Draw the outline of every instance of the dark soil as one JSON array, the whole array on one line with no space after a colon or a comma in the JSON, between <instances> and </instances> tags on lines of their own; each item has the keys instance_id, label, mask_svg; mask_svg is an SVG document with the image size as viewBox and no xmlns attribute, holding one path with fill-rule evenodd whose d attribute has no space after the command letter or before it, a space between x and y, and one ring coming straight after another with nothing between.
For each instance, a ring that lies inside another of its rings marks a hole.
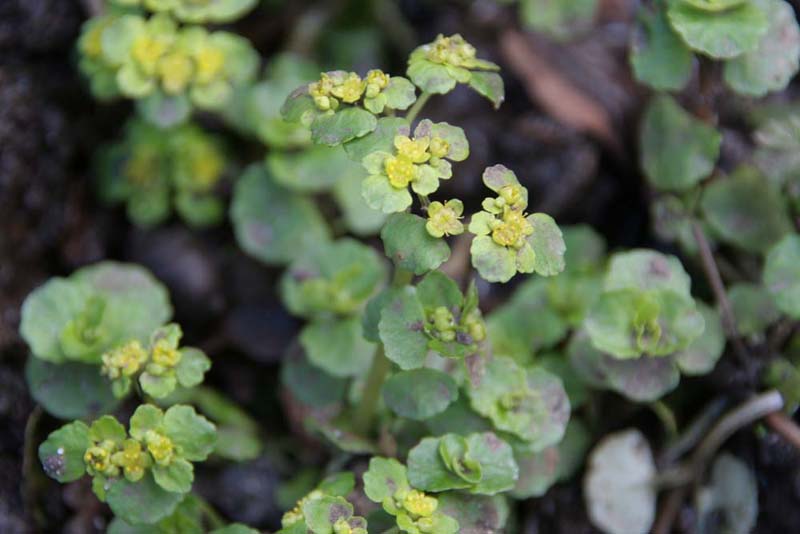
<instances>
[{"instance_id":1,"label":"dark soil","mask_svg":"<svg viewBox=\"0 0 800 534\"><path fill-rule=\"evenodd\" d=\"M64 275L78 267L105 258L137 262L149 267L170 289L178 322L184 326L188 341L214 353L210 383L248 410L261 423L266 443L276 443L293 428L280 400L278 373L280 362L299 325L280 305L274 288L278 272L251 260L236 247L230 227L207 232L190 232L178 222L150 232L133 229L122 213L99 206L92 193L91 155L102 142L116 137L131 107L127 104L100 105L92 99L75 68L73 47L86 11L79 0L0 0L0 533L55 532L87 533L103 531L109 515L84 482L62 486L44 477L34 453L37 445L59 422L37 410L27 392L22 371L27 353L17 333L20 303L31 290L51 276ZM516 24L513 12L487 1L445 2L403 0L399 3L417 42L429 41L438 33L461 32L486 55L503 66L508 99L498 113L473 94L462 90L436 102L435 115L466 128L474 152L444 193L477 200L480 190L480 170L501 160L517 171L531 191L532 211L546 210L562 223L586 222L601 230L612 247L647 246L675 252L656 240L649 228L646 189L635 162L636 120L644 95L628 77L625 50L634 2L606 0L598 28L575 43L562 46L538 44L536 50L556 71L606 111L614 138L612 142L552 118L552 109L530 99L525 84L507 64L500 42L502 33ZM278 484L294 471L294 462L268 452L262 458L244 465L215 465L199 470L197 487L226 518L273 530L282 515L275 498ZM727 445L754 467L758 476L761 510L757 533L800 533L800 455L778 437L767 432L757 439L752 432L738 436ZM585 515L579 479L552 489L545 497L520 504L517 530L526 534L578 534L594 532ZM237 30L252 39L265 57L279 49L297 19L313 1L293 1L278 11L261 8L237 24ZM731 362L724 362L711 377L688 382L693 401L678 414L684 423L710 399L721 395L735 400L747 385ZM602 406L604 432L634 423L650 431L654 444L662 440L656 420L610 396ZM731 159L749 149L747 135L736 131L738 119L733 116L725 148ZM401 71L404 54L402 35L387 30L389 64ZM291 460L320 464L325 458L319 447L312 444ZM692 515L688 502L676 526L678 532L692 532ZM492 307L509 289L486 288L485 304ZM261 157L256 147L244 147L241 153Z\"/></svg>"}]
</instances>

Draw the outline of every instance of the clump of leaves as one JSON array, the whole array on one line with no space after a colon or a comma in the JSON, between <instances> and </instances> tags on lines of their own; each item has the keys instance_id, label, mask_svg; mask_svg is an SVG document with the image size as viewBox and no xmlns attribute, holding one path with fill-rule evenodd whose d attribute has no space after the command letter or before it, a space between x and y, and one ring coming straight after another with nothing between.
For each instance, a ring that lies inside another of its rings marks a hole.
<instances>
[{"instance_id":1,"label":"clump of leaves","mask_svg":"<svg viewBox=\"0 0 800 534\"><path fill-rule=\"evenodd\" d=\"M248 41L234 34L220 31L210 33L200 26L181 27L164 10L148 18L141 13L112 9L108 14L90 19L84 27L79 43L82 70L89 79L96 96L106 98L119 95L140 101L144 116L163 126L184 121L193 106L209 110L221 110L232 96L236 86L252 81L258 64L258 57ZM196 9L202 12L202 6L194 3L164 3L168 10L186 14ZM224 2L213 2L205 6L212 10ZM202 17L209 15L212 11L206 11Z\"/></svg>"},{"instance_id":2,"label":"clump of leaves","mask_svg":"<svg viewBox=\"0 0 800 534\"><path fill-rule=\"evenodd\" d=\"M636 77L640 82L662 91L679 91L686 87L692 76L695 64L694 53L724 62L723 79L734 92L749 96L763 96L770 92L783 90L800 67L800 30L790 4L783 0L677 0L660 2L640 7L639 28L632 39L630 60Z\"/></svg>"},{"instance_id":3,"label":"clump of leaves","mask_svg":"<svg viewBox=\"0 0 800 534\"><path fill-rule=\"evenodd\" d=\"M60 482L74 481L85 475L92 477L92 489L100 500L108 503L115 515L130 524L153 524L172 514L184 495L190 491L194 477L192 462L204 461L213 449L216 438L216 430L213 424L198 414L189 406L175 405L165 412L152 405L142 405L132 415L128 430L112 416L104 416L96 420L89 426L79 421L70 423L52 433L39 449L39 456L46 473Z\"/></svg>"},{"instance_id":4,"label":"clump of leaves","mask_svg":"<svg viewBox=\"0 0 800 534\"><path fill-rule=\"evenodd\" d=\"M98 164L100 197L108 203L125 203L129 218L137 225L147 227L158 225L167 219L174 208L184 221L195 227L203 227L220 223L224 216L224 205L215 193L224 175L228 162L220 139L193 125L188 124L166 129L159 128L139 119L133 119L126 126L125 139L101 152Z\"/></svg>"}]
</instances>

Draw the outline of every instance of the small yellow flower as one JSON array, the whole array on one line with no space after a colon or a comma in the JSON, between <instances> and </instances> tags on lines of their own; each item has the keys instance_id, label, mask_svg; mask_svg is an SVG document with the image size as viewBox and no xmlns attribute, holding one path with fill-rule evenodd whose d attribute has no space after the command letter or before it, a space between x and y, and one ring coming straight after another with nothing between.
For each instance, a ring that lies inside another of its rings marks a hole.
<instances>
[{"instance_id":1,"label":"small yellow flower","mask_svg":"<svg viewBox=\"0 0 800 534\"><path fill-rule=\"evenodd\" d=\"M136 38L132 46L131 52L134 59L142 70L147 74L151 75L155 74L158 62L167 51L169 47L168 43L162 39L145 34Z\"/></svg>"},{"instance_id":2,"label":"small yellow flower","mask_svg":"<svg viewBox=\"0 0 800 534\"><path fill-rule=\"evenodd\" d=\"M478 310L474 310L464 319L464 324L470 336L477 342L483 341L486 337L486 329L485 324Z\"/></svg>"},{"instance_id":3,"label":"small yellow flower","mask_svg":"<svg viewBox=\"0 0 800 534\"><path fill-rule=\"evenodd\" d=\"M397 189L402 189L407 187L417 176L418 170L414 163L404 157L397 156L387 158L384 165L386 174L388 176L390 184Z\"/></svg>"},{"instance_id":4,"label":"small yellow flower","mask_svg":"<svg viewBox=\"0 0 800 534\"><path fill-rule=\"evenodd\" d=\"M390 77L381 70L373 69L368 72L365 79L366 83L366 87L365 96L368 98L375 98L384 89L388 86Z\"/></svg>"},{"instance_id":5,"label":"small yellow flower","mask_svg":"<svg viewBox=\"0 0 800 534\"><path fill-rule=\"evenodd\" d=\"M426 229L430 235L437 238L441 238L445 235L457 235L463 233L464 229L464 225L460 222L463 212L463 203L457 199L452 199L443 204L437 201L432 202L428 208L428 220L426 224Z\"/></svg>"},{"instance_id":6,"label":"small yellow flower","mask_svg":"<svg viewBox=\"0 0 800 534\"><path fill-rule=\"evenodd\" d=\"M169 94L178 94L183 92L190 83L194 69L191 59L185 54L178 52L172 52L163 56L158 63L158 72L161 79L165 92Z\"/></svg>"},{"instance_id":7,"label":"small yellow flower","mask_svg":"<svg viewBox=\"0 0 800 534\"><path fill-rule=\"evenodd\" d=\"M220 49L210 44L206 44L199 49L195 54L194 59L196 67L196 82L204 86L216 80L223 69L225 62L225 55Z\"/></svg>"},{"instance_id":8,"label":"small yellow flower","mask_svg":"<svg viewBox=\"0 0 800 534\"><path fill-rule=\"evenodd\" d=\"M135 482L139 480L143 477L145 470L149 463L140 443L132 439L126 439L123 443L122 450L112 455L112 462L117 466L123 469L124 476L130 481Z\"/></svg>"},{"instance_id":9,"label":"small yellow flower","mask_svg":"<svg viewBox=\"0 0 800 534\"><path fill-rule=\"evenodd\" d=\"M455 66L461 66L466 62L475 58L476 54L476 49L462 38L462 36L458 34L448 37L440 34L430 46L427 52L427 58L431 61L437 63Z\"/></svg>"},{"instance_id":10,"label":"small yellow flower","mask_svg":"<svg viewBox=\"0 0 800 534\"><path fill-rule=\"evenodd\" d=\"M438 500L435 498L427 495L423 492L413 489L404 498L402 504L403 508L410 513L416 516L423 517L430 517L436 510L438 506Z\"/></svg>"},{"instance_id":11,"label":"small yellow flower","mask_svg":"<svg viewBox=\"0 0 800 534\"><path fill-rule=\"evenodd\" d=\"M122 376L130 377L137 373L147 360L147 353L138 341L133 340L120 347L116 348L102 356L102 362L101 373L113 380Z\"/></svg>"},{"instance_id":12,"label":"small yellow flower","mask_svg":"<svg viewBox=\"0 0 800 534\"><path fill-rule=\"evenodd\" d=\"M158 465L166 466L170 464L175 454L174 446L171 440L165 436L153 430L149 430L145 435L145 441L147 448L153 459Z\"/></svg>"},{"instance_id":13,"label":"small yellow flower","mask_svg":"<svg viewBox=\"0 0 800 534\"><path fill-rule=\"evenodd\" d=\"M503 219L497 219L493 220L492 237L493 241L499 245L519 249L525 244L525 238L533 233L533 227L521 212L510 209L506 209L503 215Z\"/></svg>"},{"instance_id":14,"label":"small yellow flower","mask_svg":"<svg viewBox=\"0 0 800 534\"><path fill-rule=\"evenodd\" d=\"M398 152L398 155L416 164L424 163L430 159L430 154L428 150L430 143L430 139L426 137L412 140L409 136L399 135L394 138L394 145Z\"/></svg>"},{"instance_id":15,"label":"small yellow flower","mask_svg":"<svg viewBox=\"0 0 800 534\"><path fill-rule=\"evenodd\" d=\"M446 156L449 152L450 146L449 142L442 138L438 137L433 137L430 142L429 150L432 157L438 158L442 158Z\"/></svg>"},{"instance_id":16,"label":"small yellow flower","mask_svg":"<svg viewBox=\"0 0 800 534\"><path fill-rule=\"evenodd\" d=\"M159 339L154 345L152 349L152 359L153 363L166 368L171 368L176 366L179 362L181 358L181 352L166 339Z\"/></svg>"},{"instance_id":17,"label":"small yellow flower","mask_svg":"<svg viewBox=\"0 0 800 534\"><path fill-rule=\"evenodd\" d=\"M498 193L499 195L497 201L502 200L501 205L504 204L515 210L521 210L527 208L527 201L524 194L525 190L520 184L508 184L510 185L503 186Z\"/></svg>"},{"instance_id":18,"label":"small yellow flower","mask_svg":"<svg viewBox=\"0 0 800 534\"><path fill-rule=\"evenodd\" d=\"M335 85L331 91L332 94L346 103L351 104L355 103L360 99L366 88L366 83L358 74L350 72L341 83Z\"/></svg>"},{"instance_id":19,"label":"small yellow flower","mask_svg":"<svg viewBox=\"0 0 800 534\"><path fill-rule=\"evenodd\" d=\"M86 450L84 457L84 461L92 474L98 473L101 474L105 472L112 464L110 462L110 453L106 448L98 446L92 446Z\"/></svg>"}]
</instances>

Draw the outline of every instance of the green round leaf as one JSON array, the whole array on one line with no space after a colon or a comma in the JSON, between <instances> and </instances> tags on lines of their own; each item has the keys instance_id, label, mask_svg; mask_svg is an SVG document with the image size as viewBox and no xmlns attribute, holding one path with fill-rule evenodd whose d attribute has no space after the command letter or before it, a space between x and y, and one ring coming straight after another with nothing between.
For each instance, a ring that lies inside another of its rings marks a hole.
<instances>
[{"instance_id":1,"label":"green round leaf","mask_svg":"<svg viewBox=\"0 0 800 534\"><path fill-rule=\"evenodd\" d=\"M176 369L176 377L181 386L188 388L196 386L202 383L206 372L211 368L211 360L200 350L195 348L188 347L181 349L181 358Z\"/></svg>"},{"instance_id":2,"label":"green round leaf","mask_svg":"<svg viewBox=\"0 0 800 534\"><path fill-rule=\"evenodd\" d=\"M743 283L735 283L728 288L728 298L735 318L738 332L745 336L753 336L763 334L768 327L779 319L781 315L767 289L757 284Z\"/></svg>"},{"instance_id":3,"label":"green round leaf","mask_svg":"<svg viewBox=\"0 0 800 534\"><path fill-rule=\"evenodd\" d=\"M113 513L122 520L132 525L147 524L154 524L172 514L184 495L180 493L169 492L157 485L152 475L148 473L139 481L134 483L122 478L107 481L109 486L106 495L107 501Z\"/></svg>"},{"instance_id":4,"label":"green round leaf","mask_svg":"<svg viewBox=\"0 0 800 534\"><path fill-rule=\"evenodd\" d=\"M458 398L458 388L454 380L446 373L433 369L426 368L399 372L391 376L384 384L382 390L383 399L387 407L400 416L416 420L425 420L444 411L448 406Z\"/></svg>"},{"instance_id":5,"label":"green round leaf","mask_svg":"<svg viewBox=\"0 0 800 534\"><path fill-rule=\"evenodd\" d=\"M415 369L423 366L428 350L428 338L424 332L425 316L424 310L413 287L406 287L396 295L383 308L378 326L380 338L383 343L386 356L405 370Z\"/></svg>"},{"instance_id":6,"label":"green round leaf","mask_svg":"<svg viewBox=\"0 0 800 534\"><path fill-rule=\"evenodd\" d=\"M34 358L29 358L26 365L26 379L33 398L51 415L65 420L83 418L88 418L113 411L119 401L113 394L110 383L101 375L97 366L78 363L53 364Z\"/></svg>"},{"instance_id":7,"label":"green round leaf","mask_svg":"<svg viewBox=\"0 0 800 534\"><path fill-rule=\"evenodd\" d=\"M770 249L767 255L764 270L764 284L774 300L778 309L795 319L800 318L800 237L796 234L788 234Z\"/></svg>"},{"instance_id":8,"label":"green round leaf","mask_svg":"<svg viewBox=\"0 0 800 534\"><path fill-rule=\"evenodd\" d=\"M472 265L487 282L499 282L504 283L511 279L517 271L516 258L516 252L512 249L496 244L490 236L484 235L474 237L470 249Z\"/></svg>"},{"instance_id":9,"label":"green round leaf","mask_svg":"<svg viewBox=\"0 0 800 534\"><path fill-rule=\"evenodd\" d=\"M772 91L779 91L785 89L800 67L800 32L794 11L789 3L783 0L754 0L755 4L766 13L769 21L769 29L761 39L756 49L741 55L725 63L724 70L724 79L727 85L738 93L750 96L761 97Z\"/></svg>"},{"instance_id":10,"label":"green round leaf","mask_svg":"<svg viewBox=\"0 0 800 534\"><path fill-rule=\"evenodd\" d=\"M170 462L169 466L154 465L152 471L155 482L162 488L169 492L185 493L190 492L194 478L192 463L180 458L176 458Z\"/></svg>"},{"instance_id":11,"label":"green round leaf","mask_svg":"<svg viewBox=\"0 0 800 534\"><path fill-rule=\"evenodd\" d=\"M365 136L377 128L377 119L371 112L355 107L349 107L340 110L319 115L311 124L311 138L315 143L334 146Z\"/></svg>"},{"instance_id":12,"label":"green round leaf","mask_svg":"<svg viewBox=\"0 0 800 534\"><path fill-rule=\"evenodd\" d=\"M640 8L639 23L634 31L630 46L630 61L636 80L657 90L676 91L683 89L691 77L694 64L693 55L681 39L672 29L663 10Z\"/></svg>"},{"instance_id":13,"label":"green round leaf","mask_svg":"<svg viewBox=\"0 0 800 534\"><path fill-rule=\"evenodd\" d=\"M688 375L700 375L711 372L724 351L726 339L720 316L717 311L701 302L697 302L698 311L702 314L705 326L703 334L690 343L688 347L677 352L674 357L682 373Z\"/></svg>"},{"instance_id":14,"label":"green round leaf","mask_svg":"<svg viewBox=\"0 0 800 534\"><path fill-rule=\"evenodd\" d=\"M358 317L343 319L316 319L304 327L300 335L300 341L308 357L309 361L333 376L342 377L358 375L366 371L375 351L375 346L363 338L361 322Z\"/></svg>"},{"instance_id":15,"label":"green round leaf","mask_svg":"<svg viewBox=\"0 0 800 534\"><path fill-rule=\"evenodd\" d=\"M91 445L91 441L89 437L89 427L81 421L76 421L63 426L49 435L47 439L39 446L38 453L39 459L46 474L62 483L71 482L80 478L86 473L86 466L84 462L84 454Z\"/></svg>"},{"instance_id":16,"label":"green round leaf","mask_svg":"<svg viewBox=\"0 0 800 534\"><path fill-rule=\"evenodd\" d=\"M446 241L432 237L425 228L426 220L416 215L405 213L397 213L389 217L381 233L386 255L393 260L398 267L413 272L418 275L434 270L447 260L451 253Z\"/></svg>"},{"instance_id":17,"label":"green round leaf","mask_svg":"<svg viewBox=\"0 0 800 534\"><path fill-rule=\"evenodd\" d=\"M355 161L360 163L366 156L376 152L392 153L394 149L394 138L398 135L409 135L409 124L404 118L394 117L383 117L378 119L376 128L369 134L349 142L344 145L344 149L348 156Z\"/></svg>"},{"instance_id":18,"label":"green round leaf","mask_svg":"<svg viewBox=\"0 0 800 534\"><path fill-rule=\"evenodd\" d=\"M507 499L500 495L492 496L472 495L460 492L447 492L438 496L439 502L438 510L458 522L456 529L451 531L451 534L483 534L504 532L510 515L510 509ZM442 529L438 532L446 533Z\"/></svg>"},{"instance_id":19,"label":"green round leaf","mask_svg":"<svg viewBox=\"0 0 800 534\"><path fill-rule=\"evenodd\" d=\"M315 192L326 191L332 187L340 180L353 175L363 178L366 174L359 164L350 160L341 147L313 146L305 150L297 152L282 152L274 151L269 153L266 160L267 169L274 178L276 182L290 190L302 192Z\"/></svg>"},{"instance_id":20,"label":"green round leaf","mask_svg":"<svg viewBox=\"0 0 800 534\"><path fill-rule=\"evenodd\" d=\"M534 213L527 217L528 222L533 226L533 232L527 239L535 255L534 271L538 274L544 276L554 276L562 272L565 267L564 256L566 248L561 231L552 217L543 213Z\"/></svg>"},{"instance_id":21,"label":"green round leaf","mask_svg":"<svg viewBox=\"0 0 800 534\"><path fill-rule=\"evenodd\" d=\"M498 109L505 100L505 91L503 79L498 73L478 71L472 73L469 82L469 86L482 96L491 101L495 109Z\"/></svg>"},{"instance_id":22,"label":"green round leaf","mask_svg":"<svg viewBox=\"0 0 800 534\"><path fill-rule=\"evenodd\" d=\"M417 59L412 57L408 67L407 74L411 81L424 92L434 94L446 94L455 88L457 81L451 74L445 65L438 64L421 58Z\"/></svg>"},{"instance_id":23,"label":"green round leaf","mask_svg":"<svg viewBox=\"0 0 800 534\"><path fill-rule=\"evenodd\" d=\"M682 1L669 2L668 13L670 23L692 49L716 59L728 59L756 49L762 37L767 31L769 26L766 15L751 1L723 11L711 12L702 10Z\"/></svg>"},{"instance_id":24,"label":"green round leaf","mask_svg":"<svg viewBox=\"0 0 800 534\"><path fill-rule=\"evenodd\" d=\"M641 165L649 180L655 188L665 191L687 191L712 173L718 157L722 136L712 127L695 118L681 108L674 99L666 95L660 95L651 100L644 114L640 137L641 151Z\"/></svg>"},{"instance_id":25,"label":"green round leaf","mask_svg":"<svg viewBox=\"0 0 800 534\"><path fill-rule=\"evenodd\" d=\"M604 532L611 534L645 534L649 532L655 518L656 506L656 491L653 479L657 473L649 443L638 430L632 429L608 435L599 442L590 455L587 473L584 483L584 496L591 521Z\"/></svg>"},{"instance_id":26,"label":"green round leaf","mask_svg":"<svg viewBox=\"0 0 800 534\"><path fill-rule=\"evenodd\" d=\"M620 289L659 290L669 290L687 298L691 297L690 288L691 280L677 257L645 249L634 249L613 254L610 259L608 268L604 283L604 291L611 291Z\"/></svg>"},{"instance_id":27,"label":"green round leaf","mask_svg":"<svg viewBox=\"0 0 800 534\"><path fill-rule=\"evenodd\" d=\"M728 178L715 181L706 188L701 203L704 214L708 222L721 239L749 252L758 253L765 252L791 229L784 200L778 191L774 190L761 175L745 167Z\"/></svg>"},{"instance_id":28,"label":"green round leaf","mask_svg":"<svg viewBox=\"0 0 800 534\"><path fill-rule=\"evenodd\" d=\"M407 477L406 467L394 459L378 457L373 457L369 463L369 470L363 474L364 491L367 497L372 501L377 503L381 503L388 498L392 498L397 491L403 489L410 489Z\"/></svg>"},{"instance_id":29,"label":"green round leaf","mask_svg":"<svg viewBox=\"0 0 800 534\"><path fill-rule=\"evenodd\" d=\"M231 218L233 223L237 241L245 252L270 265L278 265L286 263L308 250L313 250L329 239L329 230L321 214L311 200L292 193L278 186L261 166L254 165L249 167L236 183L231 210Z\"/></svg>"},{"instance_id":30,"label":"green round leaf","mask_svg":"<svg viewBox=\"0 0 800 534\"><path fill-rule=\"evenodd\" d=\"M163 421L165 434L180 448L182 457L191 461L204 461L213 450L216 440L216 426L201 415L197 414L193 407L184 405L176 405L171 407L165 412Z\"/></svg>"}]
</instances>

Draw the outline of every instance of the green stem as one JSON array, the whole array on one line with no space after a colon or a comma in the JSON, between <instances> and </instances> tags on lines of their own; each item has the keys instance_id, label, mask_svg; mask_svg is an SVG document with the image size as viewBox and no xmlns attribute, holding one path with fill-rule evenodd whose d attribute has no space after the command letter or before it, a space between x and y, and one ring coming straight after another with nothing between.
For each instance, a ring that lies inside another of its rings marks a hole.
<instances>
[{"instance_id":1,"label":"green stem","mask_svg":"<svg viewBox=\"0 0 800 534\"><path fill-rule=\"evenodd\" d=\"M412 107L411 107L406 115L409 125L412 125L414 121L417 117L425 105L432 95L431 93L422 92L419 97Z\"/></svg>"},{"instance_id":2,"label":"green stem","mask_svg":"<svg viewBox=\"0 0 800 534\"><path fill-rule=\"evenodd\" d=\"M210 528L216 530L225 527L226 523L217 511L203 498L195 495L197 498L200 505L201 511L208 521Z\"/></svg>"},{"instance_id":3,"label":"green stem","mask_svg":"<svg viewBox=\"0 0 800 534\"><path fill-rule=\"evenodd\" d=\"M678 426L673 412L663 401L656 401L649 404L651 409L660 420L666 431L670 440L674 439L678 433Z\"/></svg>"},{"instance_id":4,"label":"green stem","mask_svg":"<svg viewBox=\"0 0 800 534\"><path fill-rule=\"evenodd\" d=\"M383 346L381 343L375 353L367 378L360 402L354 415L354 430L356 434L363 436L367 436L375 415L383 383L391 367L391 362L385 355Z\"/></svg>"}]
</instances>

